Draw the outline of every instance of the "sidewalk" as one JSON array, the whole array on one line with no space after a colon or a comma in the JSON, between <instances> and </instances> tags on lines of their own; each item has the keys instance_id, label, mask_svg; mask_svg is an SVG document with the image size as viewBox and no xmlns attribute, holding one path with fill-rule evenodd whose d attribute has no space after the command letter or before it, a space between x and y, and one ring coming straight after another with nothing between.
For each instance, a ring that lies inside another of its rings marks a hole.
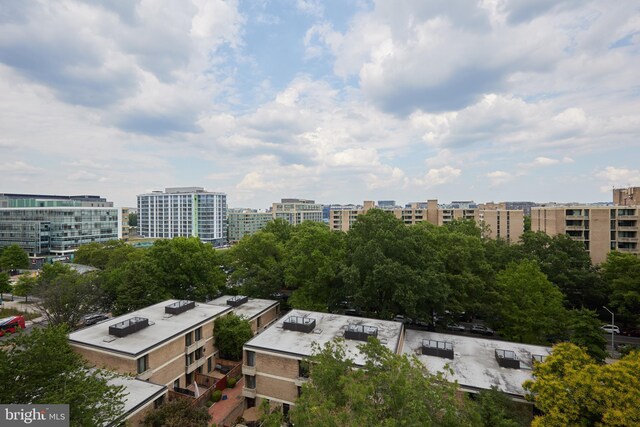
<instances>
[{"instance_id":1,"label":"sidewalk","mask_svg":"<svg viewBox=\"0 0 640 427\"><path fill-rule=\"evenodd\" d=\"M30 304L28 303L24 303L22 297L17 297L21 300L7 301L3 301L3 303L0 307L5 308L13 308L22 312L29 313L35 313L42 314L39 310ZM28 327L32 326L35 323L39 323L45 320L44 316L40 316L31 320L25 321L25 326Z\"/></svg>"}]
</instances>

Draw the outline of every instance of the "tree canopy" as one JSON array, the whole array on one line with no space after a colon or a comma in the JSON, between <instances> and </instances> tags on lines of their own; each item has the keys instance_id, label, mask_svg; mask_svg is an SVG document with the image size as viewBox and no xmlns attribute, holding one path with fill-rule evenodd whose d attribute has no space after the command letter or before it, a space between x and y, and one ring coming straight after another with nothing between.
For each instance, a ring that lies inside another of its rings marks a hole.
<instances>
[{"instance_id":1,"label":"tree canopy","mask_svg":"<svg viewBox=\"0 0 640 427\"><path fill-rule=\"evenodd\" d=\"M11 271L19 269L26 269L30 266L28 254L19 246L14 244L7 247L3 250L0 256L0 266L2 269Z\"/></svg>"},{"instance_id":2,"label":"tree canopy","mask_svg":"<svg viewBox=\"0 0 640 427\"><path fill-rule=\"evenodd\" d=\"M0 346L0 376L3 380L3 385L0 389L0 402L7 403L60 404L70 404L70 425L79 427L99 425L105 425L119 417L122 413L124 406L124 390L122 386L109 385L108 380L115 375L100 369L89 369L80 356L72 350L68 342L66 328L58 326L50 326L46 328L33 328L30 334L21 334L13 336L6 345Z\"/></svg>"},{"instance_id":3,"label":"tree canopy","mask_svg":"<svg viewBox=\"0 0 640 427\"><path fill-rule=\"evenodd\" d=\"M526 381L524 386L537 407L543 414L535 418L532 427L545 426L555 427L574 426L625 426L640 425L640 352L633 352L621 360L605 365L599 364L587 354L585 350L571 343L562 343L555 346L552 353L545 361L534 366L534 380Z\"/></svg>"},{"instance_id":4,"label":"tree canopy","mask_svg":"<svg viewBox=\"0 0 640 427\"><path fill-rule=\"evenodd\" d=\"M224 357L234 360L242 360L243 345L251 339L253 335L249 321L232 313L216 319L214 325L214 334L216 346Z\"/></svg>"},{"instance_id":5,"label":"tree canopy","mask_svg":"<svg viewBox=\"0 0 640 427\"><path fill-rule=\"evenodd\" d=\"M163 403L159 408L152 411L143 421L144 425L150 427L207 427L211 418L206 407L200 406L193 406L189 400L183 399L177 399Z\"/></svg>"}]
</instances>

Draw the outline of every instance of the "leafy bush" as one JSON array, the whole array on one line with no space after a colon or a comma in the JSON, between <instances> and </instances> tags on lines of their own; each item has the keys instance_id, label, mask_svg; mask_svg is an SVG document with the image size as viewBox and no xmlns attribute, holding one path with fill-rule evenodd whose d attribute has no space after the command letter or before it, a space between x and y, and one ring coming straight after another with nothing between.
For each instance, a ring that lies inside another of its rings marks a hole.
<instances>
[{"instance_id":1,"label":"leafy bush","mask_svg":"<svg viewBox=\"0 0 640 427\"><path fill-rule=\"evenodd\" d=\"M221 400L222 395L222 391L220 390L215 390L212 394L211 399L213 402L217 402Z\"/></svg>"},{"instance_id":2,"label":"leafy bush","mask_svg":"<svg viewBox=\"0 0 640 427\"><path fill-rule=\"evenodd\" d=\"M232 378L234 377L230 378L229 378L227 382L227 387L230 388L234 388L237 382L236 378Z\"/></svg>"}]
</instances>

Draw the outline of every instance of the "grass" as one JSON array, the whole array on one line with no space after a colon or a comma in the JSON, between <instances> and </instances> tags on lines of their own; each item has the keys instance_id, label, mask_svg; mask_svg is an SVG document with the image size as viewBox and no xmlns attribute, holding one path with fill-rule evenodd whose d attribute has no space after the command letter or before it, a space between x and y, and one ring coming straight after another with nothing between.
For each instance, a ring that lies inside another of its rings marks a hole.
<instances>
[{"instance_id":1,"label":"grass","mask_svg":"<svg viewBox=\"0 0 640 427\"><path fill-rule=\"evenodd\" d=\"M31 320L35 318L42 316L39 313L22 312L17 309L13 308L0 308L0 318L3 318L12 316L21 315L24 317L25 321Z\"/></svg>"}]
</instances>

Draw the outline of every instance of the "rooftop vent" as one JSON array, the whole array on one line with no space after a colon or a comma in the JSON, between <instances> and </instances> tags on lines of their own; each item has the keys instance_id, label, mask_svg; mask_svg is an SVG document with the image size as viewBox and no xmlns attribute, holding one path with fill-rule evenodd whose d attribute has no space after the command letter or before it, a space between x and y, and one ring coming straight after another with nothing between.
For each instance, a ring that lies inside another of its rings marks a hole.
<instances>
[{"instance_id":1,"label":"rooftop vent","mask_svg":"<svg viewBox=\"0 0 640 427\"><path fill-rule=\"evenodd\" d=\"M422 341L422 354L425 355L435 356L443 358L454 359L454 354L453 345L451 342L432 340L426 339Z\"/></svg>"},{"instance_id":2,"label":"rooftop vent","mask_svg":"<svg viewBox=\"0 0 640 427\"><path fill-rule=\"evenodd\" d=\"M143 329L149 326L149 322L147 318L138 317L134 317L110 326L109 327L109 334L118 337L124 337L138 331Z\"/></svg>"},{"instance_id":3,"label":"rooftop vent","mask_svg":"<svg viewBox=\"0 0 640 427\"><path fill-rule=\"evenodd\" d=\"M237 307L247 302L248 302L248 296L247 296L237 295L239 296L234 296L228 299L227 300L227 305L231 306L232 307Z\"/></svg>"},{"instance_id":4,"label":"rooftop vent","mask_svg":"<svg viewBox=\"0 0 640 427\"><path fill-rule=\"evenodd\" d=\"M496 348L495 353L496 360L498 361L499 366L509 368L520 369L520 362L517 356L514 351L497 349Z\"/></svg>"},{"instance_id":5,"label":"rooftop vent","mask_svg":"<svg viewBox=\"0 0 640 427\"><path fill-rule=\"evenodd\" d=\"M165 313L168 314L177 315L187 311L191 309L195 308L195 301L182 300L177 302L176 302L169 305L165 306Z\"/></svg>"},{"instance_id":6,"label":"rooftop vent","mask_svg":"<svg viewBox=\"0 0 640 427\"><path fill-rule=\"evenodd\" d=\"M532 363L535 364L536 362L541 363L542 363L546 360L547 356L545 355L540 355L532 354Z\"/></svg>"},{"instance_id":7,"label":"rooftop vent","mask_svg":"<svg viewBox=\"0 0 640 427\"><path fill-rule=\"evenodd\" d=\"M316 323L315 319L311 318L295 316L289 316L283 323L283 328L287 330L297 331L302 332L308 333L312 331L315 327Z\"/></svg>"},{"instance_id":8,"label":"rooftop vent","mask_svg":"<svg viewBox=\"0 0 640 427\"><path fill-rule=\"evenodd\" d=\"M353 324L348 324L344 334L344 338L361 341L367 342L369 337L377 337L378 333L378 328L370 326Z\"/></svg>"}]
</instances>

